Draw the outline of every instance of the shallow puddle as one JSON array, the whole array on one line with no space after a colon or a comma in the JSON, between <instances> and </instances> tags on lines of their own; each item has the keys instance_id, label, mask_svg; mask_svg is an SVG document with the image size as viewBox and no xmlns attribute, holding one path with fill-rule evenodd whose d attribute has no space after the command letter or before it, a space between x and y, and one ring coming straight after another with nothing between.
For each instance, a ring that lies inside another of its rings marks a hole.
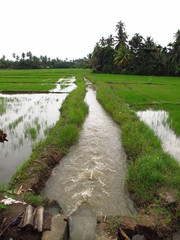
<instances>
[{"instance_id":1,"label":"shallow puddle","mask_svg":"<svg viewBox=\"0 0 180 240\"><path fill-rule=\"evenodd\" d=\"M9 95L1 94L0 97L3 98L3 103L5 107L5 111L0 117L0 127L3 131L7 133L8 137L8 142L2 143L0 145L0 184L7 184L10 180L12 176L15 172L21 165L24 162L28 159L32 152L32 148L39 140L44 138L46 134L47 129L52 127L58 120L60 116L60 110L61 106L67 95L68 94L60 94L50 93L48 94L21 94ZM71 89L75 88L75 84ZM66 89L67 93L70 90Z\"/></svg>"},{"instance_id":2,"label":"shallow puddle","mask_svg":"<svg viewBox=\"0 0 180 240\"><path fill-rule=\"evenodd\" d=\"M180 138L176 136L174 132L169 126L167 122L168 117L168 113L167 112L162 110L158 111L151 110L148 110L144 111L138 111L137 114L140 118L143 121L151 128L160 139L162 143L162 146L163 150L171 155L177 160L180 162Z\"/></svg>"},{"instance_id":3,"label":"shallow puddle","mask_svg":"<svg viewBox=\"0 0 180 240\"><path fill-rule=\"evenodd\" d=\"M52 175L46 184L43 194L50 199L55 199L60 205L66 215L72 214L84 201L89 203L93 208L97 215L126 215L130 214L130 201L124 190L124 184L126 172L126 157L122 148L119 128L96 100L96 93L92 88L88 88L85 100L89 106L89 112L82 129L78 143L70 148L68 155L63 158L58 166L53 171Z\"/></svg>"}]
</instances>

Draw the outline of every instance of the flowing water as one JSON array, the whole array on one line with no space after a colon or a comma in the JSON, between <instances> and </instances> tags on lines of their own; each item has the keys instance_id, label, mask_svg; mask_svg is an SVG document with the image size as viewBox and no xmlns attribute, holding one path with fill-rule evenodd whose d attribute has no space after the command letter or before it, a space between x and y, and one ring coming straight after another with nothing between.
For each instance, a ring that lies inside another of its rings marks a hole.
<instances>
[{"instance_id":1,"label":"flowing water","mask_svg":"<svg viewBox=\"0 0 180 240\"><path fill-rule=\"evenodd\" d=\"M8 94L0 94L0 99L5 107L5 111L0 117L0 127L3 131L7 133L8 137L8 142L2 143L0 145L0 184L7 184L10 180L12 176L20 165L28 159L32 152L33 145L37 143L41 139L45 137L46 130L54 125L58 121L60 114L59 110L61 106L67 95L67 94L60 94L51 93L47 94ZM68 88L64 89L68 93L68 91L73 90L76 86L71 83L71 87L69 90ZM74 81L74 77L72 80Z\"/></svg>"},{"instance_id":2,"label":"flowing water","mask_svg":"<svg viewBox=\"0 0 180 240\"><path fill-rule=\"evenodd\" d=\"M177 160L180 162L180 137L177 137L173 130L172 130L167 122L168 117L168 113L167 112L162 110L158 111L151 110L148 110L144 111L138 111L137 114L140 118L143 121L151 128L160 139L162 143L162 146L163 150L171 155Z\"/></svg>"},{"instance_id":3,"label":"flowing water","mask_svg":"<svg viewBox=\"0 0 180 240\"><path fill-rule=\"evenodd\" d=\"M87 203L82 203L78 210L73 213L69 218L70 237L70 240L93 240L95 239L96 231L95 233L97 219L96 221L96 216L91 205Z\"/></svg>"},{"instance_id":4,"label":"flowing water","mask_svg":"<svg viewBox=\"0 0 180 240\"><path fill-rule=\"evenodd\" d=\"M89 106L89 112L82 129L78 143L70 148L68 155L63 158L58 166L53 171L52 175L46 184L43 194L50 199L55 199L60 205L66 215L70 215L84 202L89 203L93 208L96 215L128 215L130 212L130 201L124 190L124 185L126 170L126 158L121 143L120 135L121 133L119 128L97 101L95 92L90 86L88 89L85 100Z\"/></svg>"}]
</instances>

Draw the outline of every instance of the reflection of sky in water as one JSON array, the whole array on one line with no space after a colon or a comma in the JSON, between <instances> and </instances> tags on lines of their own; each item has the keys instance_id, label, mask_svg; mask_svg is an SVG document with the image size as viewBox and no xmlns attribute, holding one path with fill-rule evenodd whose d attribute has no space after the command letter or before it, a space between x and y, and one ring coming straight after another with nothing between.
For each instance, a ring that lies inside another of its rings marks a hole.
<instances>
[{"instance_id":1,"label":"reflection of sky in water","mask_svg":"<svg viewBox=\"0 0 180 240\"><path fill-rule=\"evenodd\" d=\"M0 127L3 131L7 133L8 142L3 143L5 144L0 144L0 184L7 183L9 182L12 176L24 161L28 159L32 152L32 146L41 139L45 137L45 130L51 127L58 121L60 114L59 110L67 94L57 94L27 94L5 95L0 95L5 99L6 109L6 113L0 117ZM35 132L35 135L32 134ZM35 136L35 139L32 138Z\"/></svg>"},{"instance_id":2,"label":"reflection of sky in water","mask_svg":"<svg viewBox=\"0 0 180 240\"><path fill-rule=\"evenodd\" d=\"M70 78L72 79L63 78L59 79L58 83L56 84L56 88L50 91L51 92L70 92L74 89L75 77Z\"/></svg>"},{"instance_id":3,"label":"reflection of sky in water","mask_svg":"<svg viewBox=\"0 0 180 240\"><path fill-rule=\"evenodd\" d=\"M180 138L175 135L174 131L170 128L168 124L167 125L168 114L167 112L160 110L162 111L145 110L147 111L138 111L137 114L140 118L143 121L151 128L160 139L162 143L162 146L165 152L167 152L173 156L173 157L179 161L180 161Z\"/></svg>"}]
</instances>

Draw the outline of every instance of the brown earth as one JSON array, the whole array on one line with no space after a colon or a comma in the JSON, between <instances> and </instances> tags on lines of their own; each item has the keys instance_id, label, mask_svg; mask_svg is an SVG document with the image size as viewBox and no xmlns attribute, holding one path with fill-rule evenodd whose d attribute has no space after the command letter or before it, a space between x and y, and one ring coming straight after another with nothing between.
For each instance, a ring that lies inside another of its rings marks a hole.
<instances>
[{"instance_id":1,"label":"brown earth","mask_svg":"<svg viewBox=\"0 0 180 240\"><path fill-rule=\"evenodd\" d=\"M63 153L57 150L53 147L47 146L44 151L38 159L33 160L31 164L22 172L16 177L10 187L15 190L18 194L13 197L14 199L24 201L24 197L26 192L32 192L35 194L39 194L45 185L46 181L50 176L53 168L59 163L63 156ZM42 234L30 229L20 229L16 226L12 227L9 226L13 221L25 211L26 205L20 204L11 204L8 209L4 210L0 213L0 239L7 240L11 238L14 240L28 239L29 240L40 240ZM3 195L3 191L0 194L0 200L4 199ZM5 232L2 234L3 230Z\"/></svg>"},{"instance_id":2,"label":"brown earth","mask_svg":"<svg viewBox=\"0 0 180 240\"><path fill-rule=\"evenodd\" d=\"M54 147L48 146L44 149L44 150L40 157L36 159L31 162L30 166L26 167L26 169L17 176L14 180L10 187L13 189L17 188L16 189L16 190L21 187L22 188L21 190L23 196L27 191L31 191L36 194L39 194L45 185L45 184L47 180L50 176L53 168L59 163L62 158L64 154L60 151L56 150Z\"/></svg>"},{"instance_id":3,"label":"brown earth","mask_svg":"<svg viewBox=\"0 0 180 240\"><path fill-rule=\"evenodd\" d=\"M133 217L108 217L106 222L104 226L104 230L109 237L117 238L118 228L121 227L130 237L133 234L143 234L147 239L156 240L168 239L172 239L172 234L176 229L176 222L170 225L164 215L158 213L153 210L155 206L150 206L149 209L139 209L137 215ZM26 192L32 192L35 194L39 194L45 185L46 181L50 176L53 168L59 163L62 158L64 154L53 147L47 146L43 152L40 157L32 161L30 165L15 178L13 183L11 184L11 188L16 190L18 194L13 198L24 201L24 197ZM25 211L26 205L20 204L12 204L9 209L3 210L0 214L0 239L7 240L11 239L16 240L26 239L31 240L40 240L42 234L35 231L31 229L21 229L16 226L10 227L9 225L19 216ZM3 197L2 192L0 194L0 201ZM174 208L177 209L177 206Z\"/></svg>"}]
</instances>

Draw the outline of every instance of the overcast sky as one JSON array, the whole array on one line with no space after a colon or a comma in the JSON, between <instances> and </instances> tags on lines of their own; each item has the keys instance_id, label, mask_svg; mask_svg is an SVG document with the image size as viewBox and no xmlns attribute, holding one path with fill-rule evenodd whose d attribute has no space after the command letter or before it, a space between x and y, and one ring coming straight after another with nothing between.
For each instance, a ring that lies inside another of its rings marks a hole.
<instances>
[{"instance_id":1,"label":"overcast sky","mask_svg":"<svg viewBox=\"0 0 180 240\"><path fill-rule=\"evenodd\" d=\"M164 46L173 41L173 36L180 27L180 0L0 0L0 58L3 54L9 58L13 57L11 53L15 53L19 55L23 52L31 51L35 56L46 55L52 58L69 59L73 59L85 57L92 52L96 42L102 37L107 37L111 34L115 35L115 27L118 21L123 21L126 27L126 31L130 39L135 33L139 33L144 37L150 36L158 43Z\"/></svg>"}]
</instances>

